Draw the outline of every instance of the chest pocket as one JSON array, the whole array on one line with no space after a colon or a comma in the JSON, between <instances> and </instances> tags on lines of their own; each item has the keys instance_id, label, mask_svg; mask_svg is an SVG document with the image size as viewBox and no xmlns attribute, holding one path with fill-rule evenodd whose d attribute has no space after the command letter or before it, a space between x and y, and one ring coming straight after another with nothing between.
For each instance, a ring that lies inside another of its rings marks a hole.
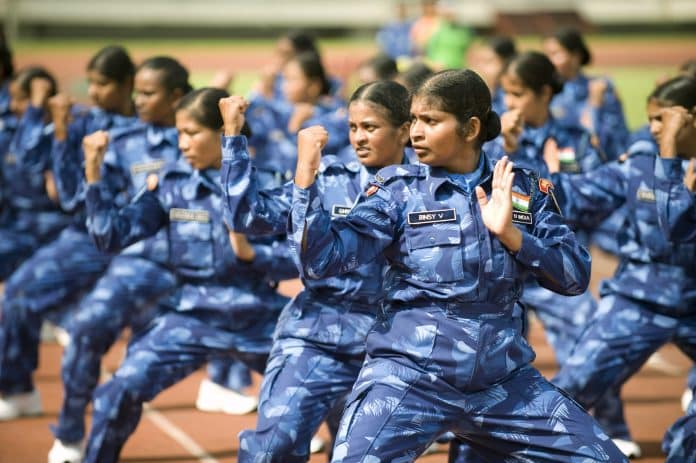
<instances>
[{"instance_id":1,"label":"chest pocket","mask_svg":"<svg viewBox=\"0 0 696 463\"><path fill-rule=\"evenodd\" d=\"M461 233L458 223L441 223L417 225L408 225L406 231L406 237L409 257L414 277L419 280L436 283L458 281L464 277L463 262L463 255L461 247Z\"/></svg>"},{"instance_id":2,"label":"chest pocket","mask_svg":"<svg viewBox=\"0 0 696 463\"><path fill-rule=\"evenodd\" d=\"M214 272L214 261L212 227L207 210L173 209L170 212L170 260L175 267L180 267L200 270L209 269L211 274Z\"/></svg>"}]
</instances>

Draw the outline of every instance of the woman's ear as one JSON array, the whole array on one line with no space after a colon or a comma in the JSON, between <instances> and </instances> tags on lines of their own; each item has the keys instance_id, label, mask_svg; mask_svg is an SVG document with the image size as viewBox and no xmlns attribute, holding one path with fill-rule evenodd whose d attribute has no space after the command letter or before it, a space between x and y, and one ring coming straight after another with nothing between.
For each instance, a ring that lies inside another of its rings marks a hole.
<instances>
[{"instance_id":1,"label":"woman's ear","mask_svg":"<svg viewBox=\"0 0 696 463\"><path fill-rule=\"evenodd\" d=\"M405 146L408 142L410 139L410 132L411 122L409 121L404 123L397 129L398 138L399 142Z\"/></svg>"},{"instance_id":2,"label":"woman's ear","mask_svg":"<svg viewBox=\"0 0 696 463\"><path fill-rule=\"evenodd\" d=\"M471 117L468 122L468 127L465 134L465 140L469 143L473 143L478 137L481 131L481 120L477 117Z\"/></svg>"}]
</instances>

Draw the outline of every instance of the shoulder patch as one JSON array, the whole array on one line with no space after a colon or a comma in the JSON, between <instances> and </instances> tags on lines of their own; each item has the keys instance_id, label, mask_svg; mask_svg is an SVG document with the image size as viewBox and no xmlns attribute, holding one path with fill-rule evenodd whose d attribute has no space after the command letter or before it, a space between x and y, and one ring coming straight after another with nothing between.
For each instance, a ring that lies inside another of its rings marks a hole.
<instances>
[{"instance_id":1,"label":"shoulder patch","mask_svg":"<svg viewBox=\"0 0 696 463\"><path fill-rule=\"evenodd\" d=\"M368 197L372 195L378 191L379 189L380 188L376 185L371 185L367 188L366 192L366 196Z\"/></svg>"},{"instance_id":2,"label":"shoulder patch","mask_svg":"<svg viewBox=\"0 0 696 463\"><path fill-rule=\"evenodd\" d=\"M540 178L538 184L539 186L539 190L543 193L548 195L549 191L554 189L554 185L553 184L550 180L542 178Z\"/></svg>"},{"instance_id":3,"label":"shoulder patch","mask_svg":"<svg viewBox=\"0 0 696 463\"><path fill-rule=\"evenodd\" d=\"M385 184L389 183L390 181L398 178L411 177L421 177L425 175L423 166L412 164L400 164L398 165L393 165L385 167L379 170L379 172L375 174L374 179L376 183Z\"/></svg>"}]
</instances>

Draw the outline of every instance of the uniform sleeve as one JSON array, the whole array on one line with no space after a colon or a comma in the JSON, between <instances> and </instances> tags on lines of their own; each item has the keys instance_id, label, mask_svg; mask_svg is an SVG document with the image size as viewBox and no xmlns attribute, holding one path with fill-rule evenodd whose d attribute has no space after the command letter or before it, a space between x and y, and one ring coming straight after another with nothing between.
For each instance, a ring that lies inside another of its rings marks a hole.
<instances>
[{"instance_id":1,"label":"uniform sleeve","mask_svg":"<svg viewBox=\"0 0 696 463\"><path fill-rule=\"evenodd\" d=\"M146 190L130 204L120 209L116 208L113 204L111 194L101 181L88 185L86 192L87 228L89 233L98 249L108 252L117 252L131 244L153 235L168 222L168 217L156 194Z\"/></svg>"},{"instance_id":2,"label":"uniform sleeve","mask_svg":"<svg viewBox=\"0 0 696 463\"><path fill-rule=\"evenodd\" d=\"M533 274L541 285L555 292L566 295L577 295L583 293L587 288L590 280L591 258L587 250L579 244L572 230L566 225L562 216L558 213L553 193L544 194L537 191L532 203L533 224L531 232L523 231L522 245L515 255L515 259Z\"/></svg>"},{"instance_id":3,"label":"uniform sleeve","mask_svg":"<svg viewBox=\"0 0 696 463\"><path fill-rule=\"evenodd\" d=\"M595 226L617 209L626 201L626 194L628 186L628 176L629 162L622 163L615 161L603 165L592 171L580 174L556 173L551 175L559 205L566 222L577 228L587 229Z\"/></svg>"},{"instance_id":4,"label":"uniform sleeve","mask_svg":"<svg viewBox=\"0 0 696 463\"><path fill-rule=\"evenodd\" d=\"M316 182L309 189L295 187L289 226L290 234L289 238L294 251L298 257L301 276L311 279L319 279L348 272L375 259L388 246L393 242L400 222L400 211L389 192L375 185L371 186L376 192L370 196L362 195L347 217L334 219L322 208Z\"/></svg>"},{"instance_id":5,"label":"uniform sleeve","mask_svg":"<svg viewBox=\"0 0 696 463\"><path fill-rule=\"evenodd\" d=\"M628 143L628 139L630 134L626 125L622 105L612 84L606 90L603 104L598 108L590 107L590 114L592 121L594 132L598 137L600 145L607 155L609 160L615 160L626 150Z\"/></svg>"},{"instance_id":6,"label":"uniform sleeve","mask_svg":"<svg viewBox=\"0 0 696 463\"><path fill-rule=\"evenodd\" d=\"M26 111L20 122L21 138L21 143L18 147L22 154L17 156L17 159L37 167L44 171L51 170L50 156L52 137L44 133L45 123L44 125L45 109L29 106Z\"/></svg>"},{"instance_id":7,"label":"uniform sleeve","mask_svg":"<svg viewBox=\"0 0 696 463\"><path fill-rule=\"evenodd\" d=\"M69 125L66 139L59 141L54 139L51 156L56 186L62 208L68 212L72 212L84 198L85 189L84 174L84 157L81 146L82 140L85 135L84 118L79 118Z\"/></svg>"},{"instance_id":8,"label":"uniform sleeve","mask_svg":"<svg viewBox=\"0 0 696 463\"><path fill-rule=\"evenodd\" d=\"M242 136L223 137L222 150L223 154L221 178L223 188L224 212L227 225L234 231L251 235L279 234L287 232L287 222L292 200L292 184L270 190L259 190L255 171L252 167L247 147L246 137Z\"/></svg>"},{"instance_id":9,"label":"uniform sleeve","mask_svg":"<svg viewBox=\"0 0 696 463\"><path fill-rule=\"evenodd\" d=\"M670 241L685 242L696 242L696 199L694 193L688 190L683 182L684 173L681 159L667 159L659 158L655 164L655 193L660 227Z\"/></svg>"}]
</instances>

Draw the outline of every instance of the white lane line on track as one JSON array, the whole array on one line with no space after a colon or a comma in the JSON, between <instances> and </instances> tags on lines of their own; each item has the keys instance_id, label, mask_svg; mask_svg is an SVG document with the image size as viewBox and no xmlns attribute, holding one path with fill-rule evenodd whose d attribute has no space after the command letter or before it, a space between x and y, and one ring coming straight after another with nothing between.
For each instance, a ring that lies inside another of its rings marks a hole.
<instances>
[{"instance_id":1,"label":"white lane line on track","mask_svg":"<svg viewBox=\"0 0 696 463\"><path fill-rule=\"evenodd\" d=\"M176 442L190 454L202 463L218 463L220 462L207 452L187 434L181 429L148 403L143 403L144 416L148 418L158 428ZM104 382L111 379L113 375L110 371L102 370L101 375L101 381Z\"/></svg>"},{"instance_id":2,"label":"white lane line on track","mask_svg":"<svg viewBox=\"0 0 696 463\"><path fill-rule=\"evenodd\" d=\"M161 430L202 463L218 463L220 462L208 453L180 428L173 423L160 412L148 404L144 404L144 414L149 419Z\"/></svg>"}]
</instances>

